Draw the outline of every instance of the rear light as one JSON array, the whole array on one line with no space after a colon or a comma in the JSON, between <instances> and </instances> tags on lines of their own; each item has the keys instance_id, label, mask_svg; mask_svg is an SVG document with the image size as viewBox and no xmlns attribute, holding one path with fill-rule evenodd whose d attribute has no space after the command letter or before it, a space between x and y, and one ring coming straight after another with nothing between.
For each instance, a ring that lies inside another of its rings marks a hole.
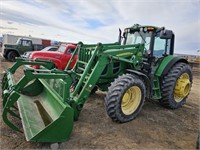
<instances>
[{"instance_id":1,"label":"rear light","mask_svg":"<svg viewBox=\"0 0 200 150\"><path fill-rule=\"evenodd\" d=\"M40 69L40 66L36 65L31 65L29 66L35 69Z\"/></svg>"},{"instance_id":2,"label":"rear light","mask_svg":"<svg viewBox=\"0 0 200 150\"><path fill-rule=\"evenodd\" d=\"M41 66L34 65L33 68L35 69L39 69L40 67Z\"/></svg>"}]
</instances>

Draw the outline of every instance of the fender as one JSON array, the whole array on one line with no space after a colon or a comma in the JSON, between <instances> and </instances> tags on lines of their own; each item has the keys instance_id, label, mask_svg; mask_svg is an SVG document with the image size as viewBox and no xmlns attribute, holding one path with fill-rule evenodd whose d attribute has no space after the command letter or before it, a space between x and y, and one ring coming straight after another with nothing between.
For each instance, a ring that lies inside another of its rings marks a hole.
<instances>
[{"instance_id":1,"label":"fender","mask_svg":"<svg viewBox=\"0 0 200 150\"><path fill-rule=\"evenodd\" d=\"M51 58L47 60L52 60L55 64L55 65L57 68L58 69L62 70L61 59Z\"/></svg>"},{"instance_id":2,"label":"fender","mask_svg":"<svg viewBox=\"0 0 200 150\"><path fill-rule=\"evenodd\" d=\"M60 60L55 58L49 57L35 57L35 58L45 60L52 60L57 68L58 69L62 70L60 69L62 69L61 62ZM34 57L32 58L34 59Z\"/></svg>"},{"instance_id":3,"label":"fender","mask_svg":"<svg viewBox=\"0 0 200 150\"><path fill-rule=\"evenodd\" d=\"M188 64L188 61L185 59L181 57L178 57L170 55L166 57L161 61L161 62L158 67L155 73L155 75L159 77L159 78L163 78L163 76L165 76L168 72L172 66L179 62L183 62Z\"/></svg>"},{"instance_id":4,"label":"fender","mask_svg":"<svg viewBox=\"0 0 200 150\"><path fill-rule=\"evenodd\" d=\"M4 50L4 54L2 55L7 56L10 51L15 51L18 55L19 57L20 55L17 49L13 48L5 48Z\"/></svg>"},{"instance_id":5,"label":"fender","mask_svg":"<svg viewBox=\"0 0 200 150\"><path fill-rule=\"evenodd\" d=\"M144 80L146 87L146 91L147 89L146 94L147 94L146 97L149 98L151 97L151 83L149 77L147 76L143 73L135 70L127 69L126 71L129 73L134 74L140 77L142 77L142 79Z\"/></svg>"}]
</instances>

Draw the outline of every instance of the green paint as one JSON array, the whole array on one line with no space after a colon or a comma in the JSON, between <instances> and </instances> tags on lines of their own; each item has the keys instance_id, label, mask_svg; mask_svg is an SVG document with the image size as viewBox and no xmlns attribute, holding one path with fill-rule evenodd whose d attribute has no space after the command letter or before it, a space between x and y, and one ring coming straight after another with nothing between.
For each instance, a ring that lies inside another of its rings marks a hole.
<instances>
[{"instance_id":1,"label":"green paint","mask_svg":"<svg viewBox=\"0 0 200 150\"><path fill-rule=\"evenodd\" d=\"M7 115L9 112L13 117L18 117L15 112L10 110L12 109L17 101L25 135L28 141L45 142L60 142L69 139L73 126L73 121L78 119L80 113L92 90L96 86L102 90L107 90L112 81L119 76L128 72L131 73L136 74L144 79L147 84L149 91L153 91L148 93L148 98L161 99L160 84L160 77L169 62L175 57L169 56L164 57L160 64L152 68L156 73L152 72L153 78L142 70L143 64L144 44L126 45L119 45L118 43L100 44L102 43L87 45L79 42L67 66L63 71L55 69L49 70L53 64L51 61L44 61L38 60L34 61L30 61L22 59L17 59L16 63L11 68L7 70L2 80L3 112L2 117L4 122L11 128L17 131L20 131L15 125L8 120ZM37 70L38 72L31 68L26 68L24 71L24 76L16 83L12 77L16 70L23 65L39 65L44 67L45 69L41 70ZM73 69L69 71L70 64L77 53L79 57ZM142 27L135 24L132 28L136 29ZM153 80L152 87L150 83L151 78Z\"/></svg>"},{"instance_id":2,"label":"green paint","mask_svg":"<svg viewBox=\"0 0 200 150\"><path fill-rule=\"evenodd\" d=\"M134 68L136 61L141 64L141 54L137 54L143 52L143 45L130 45L120 46L117 44L107 44L85 45L80 42L75 51L73 56L78 53L79 58L75 66L72 70L68 70L69 64L64 71L56 70L43 70L38 73L33 71L35 70L30 68L24 70L24 75L16 84L12 77L12 76L19 67L23 65L41 65L47 68L51 68L52 62L48 61L29 61L22 59L17 59L17 62L9 69L7 71L3 79L3 92L4 102L3 119L6 124L13 129L18 131L20 130L7 119L7 114L10 113L15 114L10 111L15 102L17 102L26 138L28 141L49 142L63 141L69 138L73 125L73 119L77 120L84 104L93 89L96 85L105 89L109 86L111 81L120 74L124 74L128 67ZM78 80L73 92L70 93L70 87L73 81ZM123 53L130 54L139 55L135 57L132 55L123 55ZM131 65L127 67L127 63ZM103 87L102 85L108 85ZM12 104L10 101L12 98Z\"/></svg>"},{"instance_id":3,"label":"green paint","mask_svg":"<svg viewBox=\"0 0 200 150\"><path fill-rule=\"evenodd\" d=\"M170 62L174 59L174 56L170 55L165 57L164 57L161 63L157 69L155 75L159 77L161 76L164 70L169 63Z\"/></svg>"}]
</instances>

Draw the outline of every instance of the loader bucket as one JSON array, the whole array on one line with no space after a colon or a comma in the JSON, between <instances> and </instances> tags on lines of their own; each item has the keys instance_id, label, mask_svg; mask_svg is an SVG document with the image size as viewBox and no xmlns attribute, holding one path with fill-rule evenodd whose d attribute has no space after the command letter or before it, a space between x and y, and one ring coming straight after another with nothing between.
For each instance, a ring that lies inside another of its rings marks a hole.
<instances>
[{"instance_id":1,"label":"loader bucket","mask_svg":"<svg viewBox=\"0 0 200 150\"><path fill-rule=\"evenodd\" d=\"M12 73L8 70L5 74L2 81L2 86L3 108L2 117L4 122L11 128L17 131L21 130L9 120L8 114L17 118L20 118L21 120L25 136L27 141L42 142L61 142L69 139L71 133L73 128L74 112L70 105L64 102L62 94L67 89L62 86L66 85L64 81L60 79L55 79L60 82L58 88L57 86L55 90L55 84L50 85L50 80L54 81L54 79L42 79L36 77L33 73L29 72L30 75L25 74L25 76L19 81L17 83L13 80ZM39 76L49 77L48 74L44 75ZM30 79L27 77L31 75L32 73L32 77ZM18 110L15 105L17 102ZM15 112L18 111L20 116Z\"/></svg>"}]
</instances>

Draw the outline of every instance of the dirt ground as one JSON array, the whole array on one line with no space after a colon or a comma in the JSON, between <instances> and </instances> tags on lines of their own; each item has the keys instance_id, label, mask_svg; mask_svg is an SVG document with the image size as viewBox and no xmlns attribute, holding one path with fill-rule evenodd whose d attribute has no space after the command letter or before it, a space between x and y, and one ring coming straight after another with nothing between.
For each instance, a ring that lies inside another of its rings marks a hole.
<instances>
[{"instance_id":1,"label":"dirt ground","mask_svg":"<svg viewBox=\"0 0 200 150\"><path fill-rule=\"evenodd\" d=\"M134 120L128 123L120 124L112 122L110 118L108 117L104 108L104 101L105 93L98 91L93 95L90 96L83 109L78 121L74 122L74 128L70 140L59 144L61 149L195 149L197 136L199 129L199 111L200 89L200 72L198 68L193 68L194 73L194 77L192 89L186 104L182 108L175 110L171 110L161 107L158 102L146 101L138 117ZM1 122L1 149L46 149L50 148L50 144L41 143L27 142L23 134L14 131L4 124L1 119L0 124ZM7 61L0 56L0 75L2 80L2 71L10 67L12 63ZM0 106L2 114L2 102ZM19 72L17 76L22 76Z\"/></svg>"}]
</instances>

